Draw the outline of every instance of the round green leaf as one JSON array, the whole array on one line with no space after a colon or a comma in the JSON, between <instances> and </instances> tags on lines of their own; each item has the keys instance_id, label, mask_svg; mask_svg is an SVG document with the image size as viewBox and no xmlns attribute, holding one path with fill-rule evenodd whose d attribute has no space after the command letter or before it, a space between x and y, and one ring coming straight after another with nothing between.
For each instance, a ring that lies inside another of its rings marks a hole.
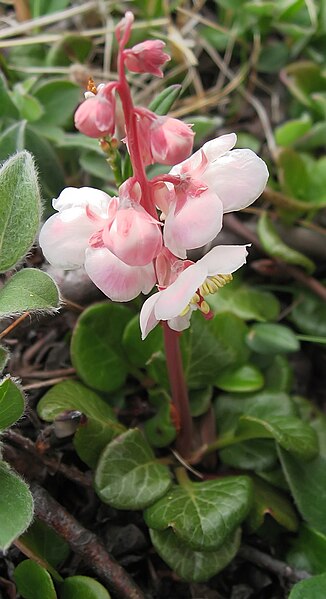
<instances>
[{"instance_id":1,"label":"round green leaf","mask_svg":"<svg viewBox=\"0 0 326 599\"><path fill-rule=\"evenodd\" d=\"M146 509L144 516L148 526L157 530L164 530L168 528L172 528L177 537L193 549L201 551L218 549L222 546L226 539L243 520L247 515L252 503L252 487L250 478L239 476L197 483L188 481L181 486L175 486L153 505Z\"/></svg>"},{"instance_id":2,"label":"round green leaf","mask_svg":"<svg viewBox=\"0 0 326 599\"><path fill-rule=\"evenodd\" d=\"M281 146L287 146L292 144L306 133L311 129L312 123L311 118L309 114L305 113L300 119L290 120L275 129L275 135L276 143Z\"/></svg>"},{"instance_id":3,"label":"round green leaf","mask_svg":"<svg viewBox=\"0 0 326 599\"><path fill-rule=\"evenodd\" d=\"M228 369L222 372L215 380L215 385L225 391L234 392L245 392L256 391L262 388L264 384L264 377L258 368L251 364L246 364L235 369Z\"/></svg>"},{"instance_id":4,"label":"round green leaf","mask_svg":"<svg viewBox=\"0 0 326 599\"><path fill-rule=\"evenodd\" d=\"M39 558L47 563L46 570L50 564L50 566L55 566L67 558L70 552L69 546L65 540L53 529L40 520L36 518L28 529L20 538L20 542L37 558Z\"/></svg>"},{"instance_id":5,"label":"round green leaf","mask_svg":"<svg viewBox=\"0 0 326 599\"><path fill-rule=\"evenodd\" d=\"M274 416L268 416L268 418L260 418L253 416L241 416L240 423L235 436L243 440L258 438L274 438L280 446L303 460L311 460L318 452L318 439L315 430L306 422L294 417Z\"/></svg>"},{"instance_id":6,"label":"round green leaf","mask_svg":"<svg viewBox=\"0 0 326 599\"><path fill-rule=\"evenodd\" d=\"M73 82L62 79L55 79L53 80L44 80L37 88L35 92L35 96L42 106L44 107L45 115L41 120L45 120L48 124L64 125L68 118L72 116L80 98L80 87Z\"/></svg>"},{"instance_id":7,"label":"round green leaf","mask_svg":"<svg viewBox=\"0 0 326 599\"><path fill-rule=\"evenodd\" d=\"M162 531L150 529L150 535L153 545L160 556L172 569L179 576L183 579L189 582L204 582L208 580L226 567L230 561L234 558L239 548L240 542L240 529L225 539L222 547L217 550L207 552L193 551L187 544L183 542L175 535L171 529Z\"/></svg>"},{"instance_id":8,"label":"round green leaf","mask_svg":"<svg viewBox=\"0 0 326 599\"><path fill-rule=\"evenodd\" d=\"M125 328L122 341L123 347L131 363L140 368L144 368L154 353L163 349L163 336L161 327L154 328L144 340L141 339L141 335L138 315L137 315L131 319Z\"/></svg>"},{"instance_id":9,"label":"round green leaf","mask_svg":"<svg viewBox=\"0 0 326 599\"><path fill-rule=\"evenodd\" d=\"M106 589L95 579L85 576L73 576L66 579L62 587L62 592L59 599L110 599L110 595Z\"/></svg>"},{"instance_id":10,"label":"round green leaf","mask_svg":"<svg viewBox=\"0 0 326 599\"><path fill-rule=\"evenodd\" d=\"M280 458L284 474L298 509L303 518L311 527L326 535L326 459L322 457L318 456L313 460L305 463L298 457L293 456L282 448L278 448Z\"/></svg>"},{"instance_id":11,"label":"round green leaf","mask_svg":"<svg viewBox=\"0 0 326 599\"><path fill-rule=\"evenodd\" d=\"M293 587L289 596L289 599L321 599L326 596L326 573L324 573L306 580L302 580Z\"/></svg>"},{"instance_id":12,"label":"round green leaf","mask_svg":"<svg viewBox=\"0 0 326 599\"><path fill-rule=\"evenodd\" d=\"M311 528L303 524L300 529L299 535L292 539L291 540L291 547L286 556L286 561L295 568L307 571L313 574L320 574L326 571L326 535Z\"/></svg>"},{"instance_id":13,"label":"round green leaf","mask_svg":"<svg viewBox=\"0 0 326 599\"><path fill-rule=\"evenodd\" d=\"M72 336L71 347L71 356L72 362L80 378L88 385L98 390L109 392L120 388L125 382L128 371L127 359L121 347L121 340L125 327L131 318L132 314L126 306L110 303L101 303L92 306L84 311L78 320Z\"/></svg>"},{"instance_id":14,"label":"round green leaf","mask_svg":"<svg viewBox=\"0 0 326 599\"><path fill-rule=\"evenodd\" d=\"M300 348L300 344L296 336L290 328L280 324L264 323L258 323L253 325L246 338L247 343L251 350L261 354L269 354L297 352Z\"/></svg>"},{"instance_id":15,"label":"round green leaf","mask_svg":"<svg viewBox=\"0 0 326 599\"><path fill-rule=\"evenodd\" d=\"M25 599L57 599L57 595L50 575L47 570L32 560L28 559L23 561L15 568L14 577L20 595Z\"/></svg>"},{"instance_id":16,"label":"round green leaf","mask_svg":"<svg viewBox=\"0 0 326 599\"><path fill-rule=\"evenodd\" d=\"M86 63L93 46L92 40L83 35L73 33L65 35L63 34L58 41L51 46L47 54L46 63L49 66L62 66L77 62L82 64Z\"/></svg>"},{"instance_id":17,"label":"round green leaf","mask_svg":"<svg viewBox=\"0 0 326 599\"><path fill-rule=\"evenodd\" d=\"M10 377L3 379L0 383L0 431L9 427L13 424L23 415L25 406L24 397L23 393Z\"/></svg>"},{"instance_id":18,"label":"round green leaf","mask_svg":"<svg viewBox=\"0 0 326 599\"><path fill-rule=\"evenodd\" d=\"M251 532L255 532L264 522L265 516L269 515L277 522L291 532L295 532L298 527L298 518L288 498L281 492L271 485L255 476L253 479L254 491L253 498L253 505L247 519L247 523Z\"/></svg>"},{"instance_id":19,"label":"round green leaf","mask_svg":"<svg viewBox=\"0 0 326 599\"><path fill-rule=\"evenodd\" d=\"M296 296L293 309L290 315L291 320L300 332L310 335L314 335L326 337L326 305L324 301L315 295L315 294L305 290L301 290Z\"/></svg>"},{"instance_id":20,"label":"round green leaf","mask_svg":"<svg viewBox=\"0 0 326 599\"><path fill-rule=\"evenodd\" d=\"M28 311L54 311L59 305L59 292L56 284L48 274L42 271L35 269L22 269L10 278L0 291L0 317Z\"/></svg>"},{"instance_id":21,"label":"round green leaf","mask_svg":"<svg viewBox=\"0 0 326 599\"><path fill-rule=\"evenodd\" d=\"M32 156L25 150L7 160L0 170L0 186L1 190L0 213L0 272L4 272L12 268L29 250L34 240L38 230L41 210L40 197L35 166Z\"/></svg>"},{"instance_id":22,"label":"round green leaf","mask_svg":"<svg viewBox=\"0 0 326 599\"><path fill-rule=\"evenodd\" d=\"M101 500L118 509L141 509L149 505L164 494L171 485L171 481L169 469L157 461L152 450L139 429L132 429L114 439L104 450L99 460L95 475L95 484L97 492Z\"/></svg>"},{"instance_id":23,"label":"round green leaf","mask_svg":"<svg viewBox=\"0 0 326 599\"><path fill-rule=\"evenodd\" d=\"M250 287L244 284L239 284L238 280L234 279L231 283L219 290L219 292L209 297L208 300L214 311L218 313L227 311L232 313L244 320L255 320L261 322L268 320L275 320L279 314L280 308L279 302L273 294L254 287Z\"/></svg>"},{"instance_id":24,"label":"round green leaf","mask_svg":"<svg viewBox=\"0 0 326 599\"><path fill-rule=\"evenodd\" d=\"M0 520L1 524L0 529L0 549L5 551L16 538L25 531L31 522L33 515L33 501L32 496L26 484L18 475L11 471L6 463L0 461Z\"/></svg>"},{"instance_id":25,"label":"round green leaf","mask_svg":"<svg viewBox=\"0 0 326 599\"><path fill-rule=\"evenodd\" d=\"M157 409L157 413L151 418L146 421L144 425L144 431L147 439L152 446L157 447L164 447L171 444L176 436L176 429L173 423L171 415L172 413L172 404L170 395L163 389L155 389L149 392L149 400Z\"/></svg>"},{"instance_id":26,"label":"round green leaf","mask_svg":"<svg viewBox=\"0 0 326 599\"><path fill-rule=\"evenodd\" d=\"M87 421L79 426L75 434L74 440L74 444L79 455L90 467L94 467L101 452L106 445L116 436L122 432L124 428L116 419L112 408L93 391L75 381L67 380L54 385L42 398L38 404L37 409L39 415L42 419L50 422L54 420L61 414L67 411L77 410L87 417Z\"/></svg>"}]
</instances>

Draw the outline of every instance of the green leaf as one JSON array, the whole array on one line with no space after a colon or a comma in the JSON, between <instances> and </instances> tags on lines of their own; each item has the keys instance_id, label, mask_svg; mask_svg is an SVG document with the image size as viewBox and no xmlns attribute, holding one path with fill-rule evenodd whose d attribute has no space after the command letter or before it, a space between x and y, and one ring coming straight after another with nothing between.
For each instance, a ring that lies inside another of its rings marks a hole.
<instances>
[{"instance_id":1,"label":"green leaf","mask_svg":"<svg viewBox=\"0 0 326 599\"><path fill-rule=\"evenodd\" d=\"M268 368L264 371L265 381L265 386L266 390L274 392L288 392L292 389L293 375L293 371L290 365L288 360L285 356L281 355L276 355L271 361L269 360Z\"/></svg>"},{"instance_id":2,"label":"green leaf","mask_svg":"<svg viewBox=\"0 0 326 599\"><path fill-rule=\"evenodd\" d=\"M8 89L6 81L1 71L0 73L0 102L2 117L5 117L17 119L18 117L18 111L11 97L11 95Z\"/></svg>"},{"instance_id":3,"label":"green leaf","mask_svg":"<svg viewBox=\"0 0 326 599\"><path fill-rule=\"evenodd\" d=\"M156 503L145 510L144 517L148 527L161 531L171 527L177 537L192 549L202 551L220 549L227 538L246 517L252 504L252 486L249 478L242 476L237 477L227 477L220 480L212 480L198 483L187 480L184 484L172 487L167 494L162 497Z\"/></svg>"},{"instance_id":4,"label":"green leaf","mask_svg":"<svg viewBox=\"0 0 326 599\"><path fill-rule=\"evenodd\" d=\"M59 599L110 599L110 595L103 585L94 579L86 576L73 576L66 579L62 587L62 592Z\"/></svg>"},{"instance_id":5,"label":"green leaf","mask_svg":"<svg viewBox=\"0 0 326 599\"><path fill-rule=\"evenodd\" d=\"M13 380L8 377L0 381L0 431L4 430L14 424L23 415L25 406L24 396L23 393Z\"/></svg>"},{"instance_id":6,"label":"green leaf","mask_svg":"<svg viewBox=\"0 0 326 599\"><path fill-rule=\"evenodd\" d=\"M0 519L1 523L0 532L0 550L5 551L16 538L25 531L31 522L33 515L33 501L32 496L26 484L18 475L11 471L5 462L0 462Z\"/></svg>"},{"instance_id":7,"label":"green leaf","mask_svg":"<svg viewBox=\"0 0 326 599\"><path fill-rule=\"evenodd\" d=\"M10 315L27 311L54 311L59 305L59 295L57 285L50 276L44 272L36 269L23 269L12 276L0 291L0 316Z\"/></svg>"},{"instance_id":8,"label":"green leaf","mask_svg":"<svg viewBox=\"0 0 326 599\"><path fill-rule=\"evenodd\" d=\"M225 539L222 547L217 550L207 552L193 551L187 544L182 542L170 529L162 531L150 529L150 536L153 544L157 552L160 556L172 569L175 573L183 579L189 582L205 582L222 570L230 563L235 556L240 546L240 529Z\"/></svg>"},{"instance_id":9,"label":"green leaf","mask_svg":"<svg viewBox=\"0 0 326 599\"><path fill-rule=\"evenodd\" d=\"M157 447L164 447L172 443L176 436L176 429L171 416L173 413L173 407L170 395L163 389L156 389L149 391L149 399L150 403L157 407L157 413L151 418L146 421L144 425L144 431L147 439L152 446Z\"/></svg>"},{"instance_id":10,"label":"green leaf","mask_svg":"<svg viewBox=\"0 0 326 599\"><path fill-rule=\"evenodd\" d=\"M150 447L138 429L131 429L113 440L104 450L99 460L95 475L95 484L98 495L102 501L118 509L142 509L152 503L166 492L171 485L171 481L169 469L157 461Z\"/></svg>"},{"instance_id":11,"label":"green leaf","mask_svg":"<svg viewBox=\"0 0 326 599\"><path fill-rule=\"evenodd\" d=\"M255 440L240 442L235 445L227 447L219 452L219 456L222 462L227 465L245 470L252 470L258 472L268 470L276 466L277 458L275 443L268 439L258 439L260 440Z\"/></svg>"},{"instance_id":12,"label":"green leaf","mask_svg":"<svg viewBox=\"0 0 326 599\"><path fill-rule=\"evenodd\" d=\"M159 115L165 115L169 112L173 105L180 95L182 90L182 86L178 84L170 86L166 88L159 94L154 98L154 100L150 103L148 108L154 112Z\"/></svg>"},{"instance_id":13,"label":"green leaf","mask_svg":"<svg viewBox=\"0 0 326 599\"><path fill-rule=\"evenodd\" d=\"M325 302L313 293L306 290L301 289L296 293L293 308L289 316L291 320L301 332L310 335L314 335L326 338L326 306Z\"/></svg>"},{"instance_id":14,"label":"green leaf","mask_svg":"<svg viewBox=\"0 0 326 599\"><path fill-rule=\"evenodd\" d=\"M312 124L311 118L308 113L304 113L299 119L290 120L275 129L275 139L277 144L281 146L287 146L291 145L299 139L305 134L311 130Z\"/></svg>"},{"instance_id":15,"label":"green leaf","mask_svg":"<svg viewBox=\"0 0 326 599\"><path fill-rule=\"evenodd\" d=\"M203 388L190 390L189 393L190 410L192 417L197 417L202 415L206 413L211 405L211 401L213 394L213 386Z\"/></svg>"},{"instance_id":16,"label":"green leaf","mask_svg":"<svg viewBox=\"0 0 326 599\"><path fill-rule=\"evenodd\" d=\"M69 0L34 0L31 5L32 13L32 18L36 18L63 10L69 6Z\"/></svg>"},{"instance_id":17,"label":"green leaf","mask_svg":"<svg viewBox=\"0 0 326 599\"><path fill-rule=\"evenodd\" d=\"M298 518L289 500L284 494L277 490L271 485L254 476L253 481L254 488L253 501L253 505L247 519L247 522L250 532L254 532L262 526L266 515L271 516L277 522L291 532L295 532L298 527Z\"/></svg>"},{"instance_id":18,"label":"green leaf","mask_svg":"<svg viewBox=\"0 0 326 599\"><path fill-rule=\"evenodd\" d=\"M189 120L192 125L192 130L195 134L195 143L198 144L207 138L211 134L215 133L218 128L222 125L223 121L220 117L216 116L212 117L205 116L189 116Z\"/></svg>"},{"instance_id":19,"label":"green leaf","mask_svg":"<svg viewBox=\"0 0 326 599\"><path fill-rule=\"evenodd\" d=\"M280 71L286 64L288 60L289 56L289 50L284 42L276 42L271 40L262 46L258 61L257 68L258 72L269 73L276 73ZM273 1L273 5L275 10L275 4Z\"/></svg>"},{"instance_id":20,"label":"green leaf","mask_svg":"<svg viewBox=\"0 0 326 599\"><path fill-rule=\"evenodd\" d=\"M0 373L2 372L6 365L9 358L9 352L6 347L0 346Z\"/></svg>"},{"instance_id":21,"label":"green leaf","mask_svg":"<svg viewBox=\"0 0 326 599\"><path fill-rule=\"evenodd\" d=\"M109 178L113 182L114 177L112 170L105 158L104 154L100 155L96 152L89 150L85 150L87 151L82 151L81 155L79 159L79 163L82 169L93 176L102 179L107 183Z\"/></svg>"},{"instance_id":22,"label":"green leaf","mask_svg":"<svg viewBox=\"0 0 326 599\"><path fill-rule=\"evenodd\" d=\"M313 428L307 423L302 421L298 418L293 417L275 416L269 416L265 419L252 416L241 416L236 435L240 437L240 440L246 440L256 438L274 438L279 445L291 453L303 460L311 460L318 452L318 441L317 436Z\"/></svg>"},{"instance_id":23,"label":"green leaf","mask_svg":"<svg viewBox=\"0 0 326 599\"><path fill-rule=\"evenodd\" d=\"M250 287L239 282L235 279L216 293L208 298L209 303L216 313L228 311L245 320L256 320L262 322L268 320L275 320L278 316L280 309L280 305L276 297L271 293L263 291L258 288Z\"/></svg>"},{"instance_id":24,"label":"green leaf","mask_svg":"<svg viewBox=\"0 0 326 599\"><path fill-rule=\"evenodd\" d=\"M326 571L326 535L314 530L303 524L300 529L299 535L291 540L291 547L286 556L286 562L297 569L307 571L313 574L320 574Z\"/></svg>"},{"instance_id":25,"label":"green leaf","mask_svg":"<svg viewBox=\"0 0 326 599\"><path fill-rule=\"evenodd\" d=\"M27 121L19 121L9 127L0 134L0 160L6 159L17 151L19 152L25 149L33 154L37 165L44 194L49 197L57 196L65 186L65 182L63 169L53 149L52 144L48 141L28 124Z\"/></svg>"},{"instance_id":26,"label":"green leaf","mask_svg":"<svg viewBox=\"0 0 326 599\"><path fill-rule=\"evenodd\" d=\"M80 457L84 461L91 467L95 467L100 453L113 438L122 432L124 428L116 419L112 408L94 392L75 381L68 380L59 383L51 388L42 398L38 404L37 409L39 415L42 419L50 422L56 419L59 415L68 411L72 411L76 410L85 415L87 419L86 423L82 422L75 433L74 442L75 447Z\"/></svg>"},{"instance_id":27,"label":"green leaf","mask_svg":"<svg viewBox=\"0 0 326 599\"><path fill-rule=\"evenodd\" d=\"M149 360L150 361L154 353L163 349L163 336L161 327L154 328L144 340L141 339L141 335L139 321L139 315L135 315L128 323L124 331L122 341L122 345L127 355L130 362L137 367L144 368Z\"/></svg>"},{"instance_id":28,"label":"green leaf","mask_svg":"<svg viewBox=\"0 0 326 599\"><path fill-rule=\"evenodd\" d=\"M224 391L235 392L245 392L256 391L260 389L264 386L264 378L260 370L252 364L246 364L234 369L229 369L225 370L219 375L217 377L215 381L215 385Z\"/></svg>"},{"instance_id":29,"label":"green leaf","mask_svg":"<svg viewBox=\"0 0 326 599\"><path fill-rule=\"evenodd\" d=\"M50 575L47 570L32 560L28 559L23 561L15 568L14 577L20 595L25 599L57 599L57 595Z\"/></svg>"},{"instance_id":30,"label":"green leaf","mask_svg":"<svg viewBox=\"0 0 326 599\"><path fill-rule=\"evenodd\" d=\"M314 272L315 267L313 262L303 254L291 248L283 242L268 216L266 211L260 218L258 223L257 232L261 243L266 253L274 257L283 261L288 264L292 264L301 266L310 273Z\"/></svg>"},{"instance_id":31,"label":"green leaf","mask_svg":"<svg viewBox=\"0 0 326 599\"><path fill-rule=\"evenodd\" d=\"M319 456L312 461L306 463L279 447L279 454L283 470L285 476L298 509L303 518L311 527L326 535L326 459Z\"/></svg>"},{"instance_id":32,"label":"green leaf","mask_svg":"<svg viewBox=\"0 0 326 599\"><path fill-rule=\"evenodd\" d=\"M296 584L292 589L289 596L289 599L320 599L326 595L326 573L324 573L306 580L303 580Z\"/></svg>"},{"instance_id":33,"label":"green leaf","mask_svg":"<svg viewBox=\"0 0 326 599\"><path fill-rule=\"evenodd\" d=\"M24 89L24 84L19 83L14 86L14 89L12 94L16 105L19 111L21 119L25 119L29 121L35 121L41 118L44 113L44 109L38 100Z\"/></svg>"},{"instance_id":34,"label":"green leaf","mask_svg":"<svg viewBox=\"0 0 326 599\"><path fill-rule=\"evenodd\" d=\"M46 57L46 66L67 66L71 64L78 63L82 64L87 63L90 54L93 48L93 43L91 39L83 35L79 35L77 32L61 35L59 40L52 45L49 50Z\"/></svg>"},{"instance_id":35,"label":"green leaf","mask_svg":"<svg viewBox=\"0 0 326 599\"><path fill-rule=\"evenodd\" d=\"M204 323L201 315L195 313L192 318L192 326L182 338L181 346L183 351L183 360L186 379L190 388L197 388L216 383L216 373L226 368L243 364L246 360L249 353L245 341L245 336L248 329L241 319L231 313L225 312L216 315L213 319Z\"/></svg>"},{"instance_id":36,"label":"green leaf","mask_svg":"<svg viewBox=\"0 0 326 599\"><path fill-rule=\"evenodd\" d=\"M0 272L4 272L15 266L18 261L22 259L30 248L38 231L41 209L40 197L35 166L32 156L27 151L22 151L5 162L0 171L1 202L0 207Z\"/></svg>"},{"instance_id":37,"label":"green leaf","mask_svg":"<svg viewBox=\"0 0 326 599\"><path fill-rule=\"evenodd\" d=\"M282 190L289 195L302 200L307 200L307 196L309 191L309 176L305 161L304 160L301 155L290 148L286 148L279 153L278 158L279 177L282 185Z\"/></svg>"},{"instance_id":38,"label":"green leaf","mask_svg":"<svg viewBox=\"0 0 326 599\"><path fill-rule=\"evenodd\" d=\"M19 538L20 542L36 557L35 561L40 558L52 566L56 566L67 558L70 552L69 546L63 538L43 522L37 519L35 519L27 531Z\"/></svg>"},{"instance_id":39,"label":"green leaf","mask_svg":"<svg viewBox=\"0 0 326 599\"><path fill-rule=\"evenodd\" d=\"M121 339L125 327L131 318L132 314L126 306L106 302L91 306L83 312L78 320L72 336L71 347L71 356L72 362L80 378L88 385L98 390L109 392L120 388L125 382L128 371L128 367L125 356L121 347Z\"/></svg>"},{"instance_id":40,"label":"green leaf","mask_svg":"<svg viewBox=\"0 0 326 599\"><path fill-rule=\"evenodd\" d=\"M300 344L296 336L290 328L280 324L264 323L259 323L252 326L246 338L247 343L250 349L258 353L265 355L275 355L275 353L286 353L295 352L300 349Z\"/></svg>"},{"instance_id":41,"label":"green leaf","mask_svg":"<svg viewBox=\"0 0 326 599\"><path fill-rule=\"evenodd\" d=\"M72 117L80 99L80 87L73 82L61 79L55 79L51 80L43 80L34 93L35 97L43 107L45 113L42 119L46 123L54 125L64 125L68 119Z\"/></svg>"}]
</instances>

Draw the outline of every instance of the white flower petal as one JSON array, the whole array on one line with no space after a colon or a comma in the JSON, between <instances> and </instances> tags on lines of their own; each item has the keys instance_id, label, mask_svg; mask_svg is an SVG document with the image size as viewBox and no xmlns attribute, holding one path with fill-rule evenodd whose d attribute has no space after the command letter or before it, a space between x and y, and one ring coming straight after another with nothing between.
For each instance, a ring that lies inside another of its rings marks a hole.
<instances>
[{"instance_id":1,"label":"white flower petal","mask_svg":"<svg viewBox=\"0 0 326 599\"><path fill-rule=\"evenodd\" d=\"M190 327L190 321L192 313L191 309L185 315L176 317L168 320L168 325L171 329L176 331L181 332L185 330Z\"/></svg>"},{"instance_id":2,"label":"white flower petal","mask_svg":"<svg viewBox=\"0 0 326 599\"><path fill-rule=\"evenodd\" d=\"M143 305L140 314L140 325L142 336L143 341L152 329L153 330L159 321L155 318L154 308L157 301L159 297L162 292L157 292L159 293L155 293L146 300Z\"/></svg>"},{"instance_id":3,"label":"white flower petal","mask_svg":"<svg viewBox=\"0 0 326 599\"><path fill-rule=\"evenodd\" d=\"M75 208L69 208L58 214L51 216L44 224L40 232L39 239L39 243L45 257L52 266L68 270L78 268L84 264L85 255L85 251L88 245L88 241L91 236L97 229L97 224L88 219L83 208L77 207Z\"/></svg>"},{"instance_id":4,"label":"white flower petal","mask_svg":"<svg viewBox=\"0 0 326 599\"><path fill-rule=\"evenodd\" d=\"M81 207L86 208L87 205L100 216L104 218L107 216L107 211L111 198L109 195L102 191L91 187L84 187L80 188L68 187L63 190L57 199L53 199L53 208L58 211L63 211L73 207Z\"/></svg>"},{"instance_id":5,"label":"white flower petal","mask_svg":"<svg viewBox=\"0 0 326 599\"><path fill-rule=\"evenodd\" d=\"M195 264L190 266L184 270L172 284L163 291L157 301L154 309L157 320L168 320L179 316L186 307L199 287L204 281L207 275L207 266L200 261Z\"/></svg>"},{"instance_id":6,"label":"white flower petal","mask_svg":"<svg viewBox=\"0 0 326 599\"><path fill-rule=\"evenodd\" d=\"M152 288L156 281L154 269L152 264L140 267L136 266L129 266L123 262L108 250L105 248L96 249L88 248L86 252L85 268L88 275L98 288L113 301L118 301L122 302L131 300L138 296L141 292L148 293Z\"/></svg>"},{"instance_id":7,"label":"white flower petal","mask_svg":"<svg viewBox=\"0 0 326 599\"><path fill-rule=\"evenodd\" d=\"M213 240L222 228L223 206L216 194L207 190L197 197L189 197L180 211L175 214L174 207L171 207L165 221L164 232L164 241L169 250L177 256L181 258L186 258L186 250L195 249L203 246L207 243Z\"/></svg>"},{"instance_id":8,"label":"white flower petal","mask_svg":"<svg viewBox=\"0 0 326 599\"><path fill-rule=\"evenodd\" d=\"M202 160L202 151L205 154L207 159L211 162L217 159L228 151L232 149L236 143L237 137L235 133L231 133L219 137L209 141L204 144L203 147L186 160L174 166L170 172L173 175L177 175L183 172L189 172L189 174L199 166ZM201 176L197 178L201 179Z\"/></svg>"},{"instance_id":9,"label":"white flower petal","mask_svg":"<svg viewBox=\"0 0 326 599\"><path fill-rule=\"evenodd\" d=\"M209 164L202 176L202 180L218 195L223 204L224 212L239 210L248 206L257 199L265 188L269 175L267 167L264 161L257 156L254 152L248 149L237 149L226 153L215 161Z\"/></svg>"},{"instance_id":10,"label":"white flower petal","mask_svg":"<svg viewBox=\"0 0 326 599\"><path fill-rule=\"evenodd\" d=\"M238 269L244 264L245 264L248 253L247 249L248 245L221 245L215 247L211 250L201 259L196 264L202 264L207 271L207 276L213 276L219 274L228 274L232 273Z\"/></svg>"}]
</instances>

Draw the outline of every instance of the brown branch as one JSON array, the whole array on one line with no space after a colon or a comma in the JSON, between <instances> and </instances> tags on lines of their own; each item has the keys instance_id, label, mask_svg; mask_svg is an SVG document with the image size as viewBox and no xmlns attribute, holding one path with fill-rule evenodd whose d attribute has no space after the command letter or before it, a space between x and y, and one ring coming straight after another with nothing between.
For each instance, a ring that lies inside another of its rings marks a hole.
<instances>
[{"instance_id":1,"label":"brown branch","mask_svg":"<svg viewBox=\"0 0 326 599\"><path fill-rule=\"evenodd\" d=\"M30 315L30 312L25 312L20 316L3 331L0 334L0 339L2 339L7 335L14 329L23 321Z\"/></svg>"},{"instance_id":2,"label":"brown branch","mask_svg":"<svg viewBox=\"0 0 326 599\"><path fill-rule=\"evenodd\" d=\"M90 478L73 465L69 466L59 461L55 458L46 456L38 451L36 446L32 440L21 435L12 429L7 429L4 434L4 438L8 441L18 446L30 454L37 458L54 473L59 472L68 479L76 483L85 487L92 487L92 482Z\"/></svg>"},{"instance_id":3,"label":"brown branch","mask_svg":"<svg viewBox=\"0 0 326 599\"><path fill-rule=\"evenodd\" d=\"M289 265L271 256L269 256L279 267L284 272L294 278L312 291L326 302L326 288L315 278L305 273L297 267ZM256 234L252 231L236 217L230 214L224 216L224 224L229 230L238 235L246 241L253 243L261 252L267 255L262 246Z\"/></svg>"},{"instance_id":4,"label":"brown branch","mask_svg":"<svg viewBox=\"0 0 326 599\"><path fill-rule=\"evenodd\" d=\"M35 503L35 512L38 518L55 530L58 534L66 540L74 552L79 555L101 580L108 586L109 590L115 593L121 599L144 599L143 593L128 574L107 552L100 539L92 532L84 527L64 508L54 499L42 487L35 483L32 483L31 488Z\"/></svg>"},{"instance_id":5,"label":"brown branch","mask_svg":"<svg viewBox=\"0 0 326 599\"><path fill-rule=\"evenodd\" d=\"M245 560L253 563L273 573L282 578L284 578L294 583L312 577L308 572L294 569L286 563L276 559L269 555L253 547L249 546L243 545L238 552L238 556Z\"/></svg>"}]
</instances>

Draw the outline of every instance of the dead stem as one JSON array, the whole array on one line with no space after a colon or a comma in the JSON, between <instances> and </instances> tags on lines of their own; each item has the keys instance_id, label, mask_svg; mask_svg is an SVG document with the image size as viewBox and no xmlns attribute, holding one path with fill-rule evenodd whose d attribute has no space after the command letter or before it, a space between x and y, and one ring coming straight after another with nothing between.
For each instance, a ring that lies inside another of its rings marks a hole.
<instances>
[{"instance_id":1,"label":"dead stem","mask_svg":"<svg viewBox=\"0 0 326 599\"><path fill-rule=\"evenodd\" d=\"M143 593L125 570L109 555L101 541L94 533L84 527L44 489L36 483L31 483L31 489L35 503L35 512L37 517L56 531L62 538L66 540L76 554L83 558L88 567L92 569L102 582L121 599L144 599Z\"/></svg>"}]
</instances>

